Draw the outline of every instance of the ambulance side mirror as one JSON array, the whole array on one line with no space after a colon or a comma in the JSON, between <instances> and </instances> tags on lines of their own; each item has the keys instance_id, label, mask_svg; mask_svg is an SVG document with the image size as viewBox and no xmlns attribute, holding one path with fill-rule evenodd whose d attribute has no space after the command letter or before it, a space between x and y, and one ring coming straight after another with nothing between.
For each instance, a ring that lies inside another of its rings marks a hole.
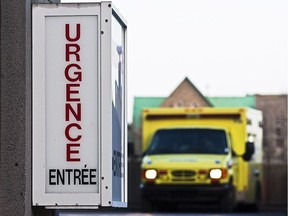
<instances>
[{"instance_id":1,"label":"ambulance side mirror","mask_svg":"<svg viewBox=\"0 0 288 216\"><path fill-rule=\"evenodd\" d=\"M254 142L246 142L246 147L245 152L242 157L244 157L242 158L246 161L250 161L255 151L255 146Z\"/></svg>"}]
</instances>

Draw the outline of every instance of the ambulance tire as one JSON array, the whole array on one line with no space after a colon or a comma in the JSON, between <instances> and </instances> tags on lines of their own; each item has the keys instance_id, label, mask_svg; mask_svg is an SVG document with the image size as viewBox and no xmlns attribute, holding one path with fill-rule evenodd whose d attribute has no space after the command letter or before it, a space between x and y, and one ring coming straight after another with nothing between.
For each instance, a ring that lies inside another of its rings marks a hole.
<instances>
[{"instance_id":1,"label":"ambulance tire","mask_svg":"<svg viewBox=\"0 0 288 216\"><path fill-rule=\"evenodd\" d=\"M221 211L226 213L233 212L235 209L236 204L234 203L236 203L235 192L235 188L232 184L230 187L230 188L224 196L221 201L221 206L220 204L221 210Z\"/></svg>"},{"instance_id":2,"label":"ambulance tire","mask_svg":"<svg viewBox=\"0 0 288 216\"><path fill-rule=\"evenodd\" d=\"M174 202L160 202L158 203L157 203L155 207L156 207L156 211L159 212L175 212L177 210L177 206L178 204Z\"/></svg>"},{"instance_id":3,"label":"ambulance tire","mask_svg":"<svg viewBox=\"0 0 288 216\"><path fill-rule=\"evenodd\" d=\"M146 213L152 212L154 211L154 207L151 202L152 201L150 201L146 199L143 199L142 197L141 209L142 207L142 212L148 212Z\"/></svg>"}]
</instances>

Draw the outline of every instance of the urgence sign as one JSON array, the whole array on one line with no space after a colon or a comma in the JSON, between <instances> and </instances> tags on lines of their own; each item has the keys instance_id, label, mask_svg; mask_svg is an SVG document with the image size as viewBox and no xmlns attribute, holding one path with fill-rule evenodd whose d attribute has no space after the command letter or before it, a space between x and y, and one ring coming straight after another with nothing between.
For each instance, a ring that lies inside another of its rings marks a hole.
<instances>
[{"instance_id":1,"label":"urgence sign","mask_svg":"<svg viewBox=\"0 0 288 216\"><path fill-rule=\"evenodd\" d=\"M46 34L46 47L45 64L47 65L45 69L45 76L46 98L45 102L46 120L46 140L45 144L46 154L46 193L67 192L79 193L84 192L99 192L99 155L100 144L99 137L100 129L98 112L100 111L98 106L100 102L98 96L97 92L101 91L99 80L98 41L97 28L91 28L91 26L99 26L98 20L98 16L94 16L72 17L47 17L45 26Z\"/></svg>"},{"instance_id":2,"label":"urgence sign","mask_svg":"<svg viewBox=\"0 0 288 216\"><path fill-rule=\"evenodd\" d=\"M81 140L82 136L81 132L82 128L82 107L80 91L82 82L81 53L80 55L81 45L79 41L81 38L81 24L77 23L75 27L76 31L72 33L71 28L69 23L65 23L65 36L66 40L65 49L65 60L67 64L63 73L66 81L65 93L65 120L67 124L64 131L67 142L65 150L66 154L66 162L80 162ZM88 169L85 167L81 169L49 169L49 185L97 185L97 169ZM75 135L73 136L73 129ZM76 35L73 37L70 35Z\"/></svg>"},{"instance_id":3,"label":"urgence sign","mask_svg":"<svg viewBox=\"0 0 288 216\"><path fill-rule=\"evenodd\" d=\"M100 206L110 206L127 207L127 154L126 87L126 25L124 20L110 2L100 2L102 3L68 4L33 4L33 118L33 205L52 206L56 208L63 206L74 207L84 206L88 208L94 208ZM117 56L120 67L113 68L111 53L113 53L115 40L122 53ZM116 22L117 32L113 31Z\"/></svg>"}]
</instances>

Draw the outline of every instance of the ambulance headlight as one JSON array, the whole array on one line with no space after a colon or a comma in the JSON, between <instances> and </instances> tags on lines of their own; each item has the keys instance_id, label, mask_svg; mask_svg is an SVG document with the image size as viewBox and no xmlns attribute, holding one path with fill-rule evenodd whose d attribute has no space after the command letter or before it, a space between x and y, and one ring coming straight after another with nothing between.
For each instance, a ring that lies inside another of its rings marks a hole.
<instances>
[{"instance_id":1,"label":"ambulance headlight","mask_svg":"<svg viewBox=\"0 0 288 216\"><path fill-rule=\"evenodd\" d=\"M145 171L145 178L149 180L152 180L156 178L157 176L157 171L154 169L149 169Z\"/></svg>"},{"instance_id":2,"label":"ambulance headlight","mask_svg":"<svg viewBox=\"0 0 288 216\"><path fill-rule=\"evenodd\" d=\"M222 176L222 170L220 169L211 169L209 175L211 179L220 179Z\"/></svg>"}]
</instances>

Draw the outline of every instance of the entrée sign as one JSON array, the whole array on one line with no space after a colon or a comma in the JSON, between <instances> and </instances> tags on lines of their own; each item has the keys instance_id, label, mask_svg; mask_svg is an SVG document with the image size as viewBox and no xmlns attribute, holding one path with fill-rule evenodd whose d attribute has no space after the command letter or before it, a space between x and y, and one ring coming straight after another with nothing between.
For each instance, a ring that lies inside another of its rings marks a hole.
<instances>
[{"instance_id":1,"label":"entr\u00e9e sign","mask_svg":"<svg viewBox=\"0 0 288 216\"><path fill-rule=\"evenodd\" d=\"M127 26L124 19L110 1L90 3L33 4L32 11L32 148L32 196L33 206L45 206L49 208L98 208L98 206L127 207L127 137L126 130L127 126L126 115L126 66L126 30ZM119 67L112 69L112 42L117 37L116 44L122 47L117 54ZM116 18L119 26L120 33L112 31ZM119 96L113 98L113 92Z\"/></svg>"},{"instance_id":2,"label":"entr\u00e9e sign","mask_svg":"<svg viewBox=\"0 0 288 216\"><path fill-rule=\"evenodd\" d=\"M66 16L68 17L46 17L46 49L47 53L46 58L46 131L47 135L46 142L46 192L50 193L67 192L79 193L83 192L98 192L98 181L99 177L98 170L98 164L99 152L98 143L97 107L98 102L97 51L97 29L92 30L91 26L97 26L97 16L77 17Z\"/></svg>"},{"instance_id":3,"label":"entr\u00e9e sign","mask_svg":"<svg viewBox=\"0 0 288 216\"><path fill-rule=\"evenodd\" d=\"M74 28L76 32L71 32L71 28L69 23L65 23L65 36L66 40L65 49L65 60L67 64L63 73L66 81L65 98L65 121L67 125L64 131L67 142L66 145L66 162L80 162L81 140L82 136L81 132L82 128L82 107L80 91L82 82L81 53L80 54L81 47L79 42L81 38L81 24L78 22ZM49 169L49 185L97 185L97 169L87 169ZM74 135L72 134L74 129Z\"/></svg>"}]
</instances>

